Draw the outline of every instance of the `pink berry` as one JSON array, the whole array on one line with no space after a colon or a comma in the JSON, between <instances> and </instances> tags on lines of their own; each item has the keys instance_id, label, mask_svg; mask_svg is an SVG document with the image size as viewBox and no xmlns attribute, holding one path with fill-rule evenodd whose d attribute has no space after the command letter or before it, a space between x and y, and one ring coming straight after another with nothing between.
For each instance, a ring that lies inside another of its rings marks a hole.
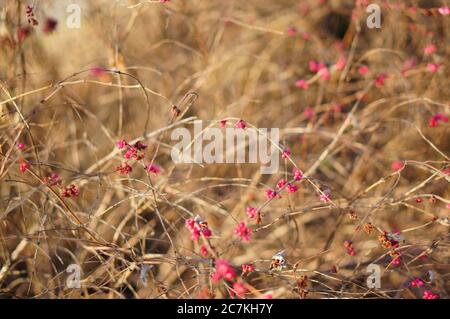
<instances>
[{"instance_id":1,"label":"pink berry","mask_svg":"<svg viewBox=\"0 0 450 319\"><path fill-rule=\"evenodd\" d=\"M286 185L287 181L285 179L281 179L277 184L276 186L278 190L279 189L280 190L281 189L285 186L283 185Z\"/></svg>"},{"instance_id":2,"label":"pink berry","mask_svg":"<svg viewBox=\"0 0 450 319\"><path fill-rule=\"evenodd\" d=\"M224 279L228 281L232 281L235 277L235 273L233 268L227 260L223 259L217 259L215 262L215 270L212 276L212 278L213 282L217 282L221 280L222 279Z\"/></svg>"},{"instance_id":3,"label":"pink berry","mask_svg":"<svg viewBox=\"0 0 450 319\"><path fill-rule=\"evenodd\" d=\"M320 69L318 73L321 75L321 79L324 81L328 81L330 78L330 73L328 68L324 67Z\"/></svg>"},{"instance_id":4,"label":"pink berry","mask_svg":"<svg viewBox=\"0 0 450 319\"><path fill-rule=\"evenodd\" d=\"M151 173L155 174L156 175L160 173L160 168L157 166L153 164L150 164L145 167L148 172Z\"/></svg>"},{"instance_id":5,"label":"pink berry","mask_svg":"<svg viewBox=\"0 0 450 319\"><path fill-rule=\"evenodd\" d=\"M450 7L440 7L438 10L438 11L440 14L445 16L450 14Z\"/></svg>"},{"instance_id":6,"label":"pink berry","mask_svg":"<svg viewBox=\"0 0 450 319\"><path fill-rule=\"evenodd\" d=\"M94 77L98 77L102 76L105 72L105 69L99 66L94 66L96 67L92 67L89 71L90 75Z\"/></svg>"},{"instance_id":7,"label":"pink berry","mask_svg":"<svg viewBox=\"0 0 450 319\"><path fill-rule=\"evenodd\" d=\"M428 63L427 66L427 68L430 73L434 73L438 71L440 67L438 64L432 63Z\"/></svg>"},{"instance_id":8,"label":"pink berry","mask_svg":"<svg viewBox=\"0 0 450 319\"><path fill-rule=\"evenodd\" d=\"M267 199L270 199L268 200L275 198L277 194L276 193L274 190L270 189L269 189L267 190L266 191L266 195Z\"/></svg>"},{"instance_id":9,"label":"pink berry","mask_svg":"<svg viewBox=\"0 0 450 319\"><path fill-rule=\"evenodd\" d=\"M248 207L246 211L246 214L248 217L254 219L257 214L257 209L253 207Z\"/></svg>"},{"instance_id":10,"label":"pink berry","mask_svg":"<svg viewBox=\"0 0 450 319\"><path fill-rule=\"evenodd\" d=\"M313 60L312 60L310 61L309 62L309 68L311 72L315 72L315 73L319 71L320 67L319 63L317 61Z\"/></svg>"},{"instance_id":11,"label":"pink berry","mask_svg":"<svg viewBox=\"0 0 450 319\"><path fill-rule=\"evenodd\" d=\"M298 188L298 187L292 184L288 184L287 189L288 193L293 193L297 192Z\"/></svg>"},{"instance_id":12,"label":"pink berry","mask_svg":"<svg viewBox=\"0 0 450 319\"><path fill-rule=\"evenodd\" d=\"M419 278L415 278L411 283L411 286L416 287L420 287L424 286L424 284L423 280Z\"/></svg>"},{"instance_id":13,"label":"pink berry","mask_svg":"<svg viewBox=\"0 0 450 319\"><path fill-rule=\"evenodd\" d=\"M116 172L117 170L121 175L130 174L128 173L132 172L132 168L128 163L124 162L121 165L116 168Z\"/></svg>"},{"instance_id":14,"label":"pink berry","mask_svg":"<svg viewBox=\"0 0 450 319\"><path fill-rule=\"evenodd\" d=\"M247 242L250 240L250 236L252 232L252 230L250 227L246 227L246 226L245 222L241 222L236 226L234 230L234 234L241 238L243 240Z\"/></svg>"},{"instance_id":15,"label":"pink berry","mask_svg":"<svg viewBox=\"0 0 450 319\"><path fill-rule=\"evenodd\" d=\"M441 113L437 113L430 118L429 123L429 127L434 127L438 126L441 121L445 123L449 122L448 121L448 117Z\"/></svg>"},{"instance_id":16,"label":"pink berry","mask_svg":"<svg viewBox=\"0 0 450 319\"><path fill-rule=\"evenodd\" d=\"M250 264L243 264L242 267L242 271L245 275L247 273L251 273L255 271L255 269L254 265Z\"/></svg>"},{"instance_id":17,"label":"pink berry","mask_svg":"<svg viewBox=\"0 0 450 319\"><path fill-rule=\"evenodd\" d=\"M335 68L340 71L342 71L345 67L347 62L347 58L343 55L341 55L335 65Z\"/></svg>"},{"instance_id":18,"label":"pink berry","mask_svg":"<svg viewBox=\"0 0 450 319\"><path fill-rule=\"evenodd\" d=\"M312 119L314 116L314 110L312 108L308 107L305 108L303 113L306 119Z\"/></svg>"},{"instance_id":19,"label":"pink berry","mask_svg":"<svg viewBox=\"0 0 450 319\"><path fill-rule=\"evenodd\" d=\"M301 88L307 90L309 88L309 84L304 80L303 79L296 81L295 85L297 86L295 87Z\"/></svg>"},{"instance_id":20,"label":"pink berry","mask_svg":"<svg viewBox=\"0 0 450 319\"><path fill-rule=\"evenodd\" d=\"M24 160L19 163L19 168L22 173L24 173L30 168L30 164L26 161Z\"/></svg>"},{"instance_id":21,"label":"pink berry","mask_svg":"<svg viewBox=\"0 0 450 319\"><path fill-rule=\"evenodd\" d=\"M301 171L299 169L295 168L293 170L294 175L294 179L295 181L299 181L301 180L303 176Z\"/></svg>"},{"instance_id":22,"label":"pink berry","mask_svg":"<svg viewBox=\"0 0 450 319\"><path fill-rule=\"evenodd\" d=\"M235 291L236 295L242 298L244 297L247 290L244 285L240 282L235 282L233 285L233 290Z\"/></svg>"},{"instance_id":23,"label":"pink berry","mask_svg":"<svg viewBox=\"0 0 450 319\"><path fill-rule=\"evenodd\" d=\"M200 248L200 252L203 257L207 257L208 255L208 251L205 245L202 245Z\"/></svg>"},{"instance_id":24,"label":"pink berry","mask_svg":"<svg viewBox=\"0 0 450 319\"><path fill-rule=\"evenodd\" d=\"M435 294L430 290L425 290L423 293L423 299L438 299L441 297L437 294Z\"/></svg>"},{"instance_id":25,"label":"pink berry","mask_svg":"<svg viewBox=\"0 0 450 319\"><path fill-rule=\"evenodd\" d=\"M285 159L289 158L291 154L291 150L288 148L286 148L282 153L282 158Z\"/></svg>"},{"instance_id":26,"label":"pink berry","mask_svg":"<svg viewBox=\"0 0 450 319\"><path fill-rule=\"evenodd\" d=\"M325 203L326 203L330 202L331 198L331 195L329 193L325 192L324 191L321 195L320 193L320 200Z\"/></svg>"},{"instance_id":27,"label":"pink berry","mask_svg":"<svg viewBox=\"0 0 450 319\"><path fill-rule=\"evenodd\" d=\"M436 46L434 44L431 44L427 45L424 49L424 54L426 55L430 55L434 53L435 53L436 49Z\"/></svg>"},{"instance_id":28,"label":"pink berry","mask_svg":"<svg viewBox=\"0 0 450 319\"><path fill-rule=\"evenodd\" d=\"M287 35L291 37L295 37L297 34L297 29L295 27L291 26L289 27L288 27L287 31Z\"/></svg>"},{"instance_id":29,"label":"pink berry","mask_svg":"<svg viewBox=\"0 0 450 319\"><path fill-rule=\"evenodd\" d=\"M119 140L117 143L117 147L120 149L126 148L125 147L127 144L127 142L123 139Z\"/></svg>"},{"instance_id":30,"label":"pink berry","mask_svg":"<svg viewBox=\"0 0 450 319\"><path fill-rule=\"evenodd\" d=\"M241 120L240 120L235 124L235 128L244 129L246 128L246 124L245 121Z\"/></svg>"},{"instance_id":31,"label":"pink berry","mask_svg":"<svg viewBox=\"0 0 450 319\"><path fill-rule=\"evenodd\" d=\"M376 87L379 87L377 88L384 86L385 82L386 78L387 80L387 75L383 73L381 74L380 74L376 77L375 82Z\"/></svg>"},{"instance_id":32,"label":"pink berry","mask_svg":"<svg viewBox=\"0 0 450 319\"><path fill-rule=\"evenodd\" d=\"M402 161L397 160L392 162L391 167L392 171L398 171L404 168L405 165L403 161Z\"/></svg>"},{"instance_id":33,"label":"pink berry","mask_svg":"<svg viewBox=\"0 0 450 319\"><path fill-rule=\"evenodd\" d=\"M361 65L363 66L360 66L358 70L359 74L363 76L367 74L369 70L369 68L365 65Z\"/></svg>"}]
</instances>

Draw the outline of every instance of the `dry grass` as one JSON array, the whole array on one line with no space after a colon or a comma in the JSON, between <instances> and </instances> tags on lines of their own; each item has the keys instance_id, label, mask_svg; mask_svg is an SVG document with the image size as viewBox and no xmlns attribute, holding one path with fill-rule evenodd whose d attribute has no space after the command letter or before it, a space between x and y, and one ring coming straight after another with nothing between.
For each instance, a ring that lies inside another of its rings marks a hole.
<instances>
[{"instance_id":1,"label":"dry grass","mask_svg":"<svg viewBox=\"0 0 450 319\"><path fill-rule=\"evenodd\" d=\"M65 1L34 1L36 19L41 23L19 44L16 30L27 25L26 1L0 0L0 296L25 298L164 298L229 297L230 282L212 283L213 255L231 261L239 276L242 263L253 263L257 271L241 278L248 290L247 298L261 297L270 292L274 298L297 298L306 296L302 280L308 284L306 298L421 298L425 288L448 298L450 265L448 223L450 195L448 167L450 146L448 122L429 128L429 119L438 112L449 116L449 19L435 10L449 1L398 1L403 7L382 7L382 29L367 29L365 9L354 9L354 1L267 1L173 0L165 4L131 1L79 1L82 7L81 29L66 28ZM261 175L257 164L176 165L171 159L171 130L176 127L192 128L194 118L209 123L225 118L240 118L259 128L280 128L282 145L291 148L293 161L305 174L297 192L269 202L262 210L262 223L248 222L254 230L250 242L244 243L232 233L237 222L245 219L246 206L260 206L266 201L264 191L292 172L293 163L282 160L278 174ZM149 174L136 162L130 175L120 175L114 170L123 160L115 145L120 138L147 142L146 158L162 168L160 175ZM184 221L198 214L205 218L213 232L212 238L192 242ZM332 68L329 81L323 81L307 68L312 59L334 64L342 54L348 58L344 70ZM401 263L395 267L389 254L392 249L382 247L377 236L399 229L404 238L395 250L401 253ZM43 179L52 172L59 172L63 185L76 184L81 194L74 198L63 198L57 186L46 185ZM371 262L382 266L381 290L366 287L367 267ZM67 266L74 263L82 267L81 289L66 288ZM268 271L272 255L284 249L288 266L281 271ZM59 20L56 30L48 35L41 29L49 15ZM425 280L424 288L407 287L415 276ZM320 190L330 189L332 202L319 201ZM351 239L357 255L349 256L343 243ZM375 76L384 73L388 76L383 86L374 86ZM144 264L149 266L147 285L139 278ZM308 91L295 87L297 79L309 80ZM19 169L19 163L25 159L32 167L23 174ZM403 72L405 61L415 57L417 64ZM96 65L107 69L96 77L89 70ZM200 256L200 244L207 244L211 256ZM434 42L437 51L426 56L423 49ZM363 77L357 72L360 65L367 65L370 71ZM432 61L441 67L432 74L426 66ZM396 160L406 165L396 172L390 166ZM291 25L297 27L297 36L291 37L286 32ZM362 228L367 222L375 227L369 235ZM304 110L308 107L314 111L311 119ZM18 150L17 143L25 143L24 151ZM418 5L417 13L406 8ZM351 19L352 11L359 19Z\"/></svg>"}]
</instances>

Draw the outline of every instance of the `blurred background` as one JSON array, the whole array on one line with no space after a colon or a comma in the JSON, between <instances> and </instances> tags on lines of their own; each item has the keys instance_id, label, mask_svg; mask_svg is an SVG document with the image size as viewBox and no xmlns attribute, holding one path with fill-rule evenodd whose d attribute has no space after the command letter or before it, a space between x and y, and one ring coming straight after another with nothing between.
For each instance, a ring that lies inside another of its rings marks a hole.
<instances>
[{"instance_id":1,"label":"blurred background","mask_svg":"<svg viewBox=\"0 0 450 319\"><path fill-rule=\"evenodd\" d=\"M211 281L215 258L229 260L245 289L244 298L423 298L425 290L448 298L449 282L450 143L449 138L449 1L340 1L336 0L222 1L181 0L161 1L0 0L0 296L7 298L239 298L231 283ZM238 118L258 128L280 128L280 147L291 151L290 160L282 159L278 174L261 175L258 164L175 164L171 158L171 130L177 126L192 130L195 118L215 127L226 117L231 128ZM125 161L116 144L121 139L146 143L144 159L129 162L133 170L125 175L116 170ZM283 178L291 179L294 164L305 174L296 191L266 203L265 191ZM213 237L192 242L184 221L198 214L207 222ZM367 288L367 266L373 262L381 267L381 289ZM376 4L381 11L381 28L368 28L368 4ZM69 264L80 266L80 289L67 288ZM244 242L232 232L241 220L253 229L250 242ZM283 250L287 266L279 271L270 271L272 256ZM248 207L261 207L261 223L245 216ZM241 264L254 264L255 272L241 275ZM63 193L73 184L79 192L78 197ZM322 193L330 193L331 203L319 200ZM425 282L421 287L410 286L417 277ZM151 164L161 171L156 174L145 171Z\"/></svg>"}]
</instances>

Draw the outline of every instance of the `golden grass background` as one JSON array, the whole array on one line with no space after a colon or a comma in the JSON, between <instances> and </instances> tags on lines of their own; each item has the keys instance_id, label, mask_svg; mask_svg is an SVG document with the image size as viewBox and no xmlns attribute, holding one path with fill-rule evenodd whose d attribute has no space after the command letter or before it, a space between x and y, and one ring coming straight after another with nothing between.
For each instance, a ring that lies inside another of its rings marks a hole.
<instances>
[{"instance_id":1,"label":"golden grass background","mask_svg":"<svg viewBox=\"0 0 450 319\"><path fill-rule=\"evenodd\" d=\"M369 30L364 23L368 14L353 1L231 1L172 0L168 3L127 1L81 1L81 28L70 29L65 25L67 1L27 1L5 0L0 2L0 80L0 296L7 298L162 298L230 297L224 284L211 283L212 260L199 255L199 245L192 242L184 225L185 219L197 214L206 219L214 234L210 241L221 257L231 261L239 274L242 263L254 263L257 271L243 278L250 288L247 298L257 298L269 293L275 298L299 298L298 282L301 275L308 275L308 298L422 298L420 290L406 287L412 278L433 275L426 288L448 298L449 284L449 228L443 221L449 214L450 176L444 172L449 163L449 123L430 128L427 121L436 113L449 114L449 18L436 13L436 8L448 5L448 1L388 1L389 7L378 1L382 9L382 28ZM264 190L292 171L292 164L281 160L279 174L261 175L257 164L175 165L170 156L171 147L170 132L175 126L191 128L194 118L209 123L230 117L241 118L257 128L280 128L282 145L292 149L292 159L321 189L331 189L333 204L320 202L317 190L304 180L299 185L299 192L271 202L263 211L262 225L251 224L254 233L249 243L240 242L232 233L237 221L244 220L246 207L264 203ZM114 171L122 159L114 144L120 139L140 139L149 145L146 153L162 170L158 176L148 176L138 164L129 176L120 176ZM400 244L403 264L393 268L388 250L380 246L376 229L369 235L360 228L366 221L385 231L401 230L406 240ZM77 199L61 199L38 180L57 170L65 184L75 183L81 192ZM310 59L334 64L342 54L347 57L348 68L332 71L330 81L322 81L307 69ZM21 44L17 39L17 29L28 24L24 7L33 3L39 25ZM382 266L382 289L372 291L366 287L367 265L374 262ZM67 266L74 263L82 267L81 289L66 288ZM269 272L270 257L284 249L289 266L281 272ZM55 32L46 35L41 28L48 16L59 20ZM352 240L357 253L353 258L345 253L344 240ZM22 157L31 163L32 172L20 173L18 164ZM389 74L384 87L373 86L376 74ZM139 276L144 264L150 265L146 287ZM295 87L296 80L311 79L308 91ZM112 70L95 77L88 70L94 66ZM414 57L418 65L402 73L405 61ZM405 168L397 172L391 170L392 161L405 161ZM431 42L438 48L431 57L422 52ZM436 74L426 70L429 62L442 65ZM369 74L363 78L357 71L362 64L369 66ZM314 118L306 118L304 110L308 107L314 109ZM82 221L83 226L74 224L70 210ZM292 38L286 31L294 25L298 34ZM18 141L27 144L23 152L16 150ZM174 117L173 106L179 107L181 114ZM341 112L334 112L334 105L341 105ZM350 211L359 217L354 221L349 216ZM428 258L416 258L427 251Z\"/></svg>"}]
</instances>

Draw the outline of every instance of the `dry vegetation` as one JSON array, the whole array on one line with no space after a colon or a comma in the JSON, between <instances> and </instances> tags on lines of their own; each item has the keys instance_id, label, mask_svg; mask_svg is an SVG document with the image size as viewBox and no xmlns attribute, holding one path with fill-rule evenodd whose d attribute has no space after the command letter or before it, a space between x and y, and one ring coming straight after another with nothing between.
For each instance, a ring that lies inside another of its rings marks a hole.
<instances>
[{"instance_id":1,"label":"dry vegetation","mask_svg":"<svg viewBox=\"0 0 450 319\"><path fill-rule=\"evenodd\" d=\"M449 1L371 1L382 6L382 28L367 29L364 1L313 0L241 1L228 0L116 1L78 1L81 7L81 28L67 28L66 5L74 1L0 0L0 296L18 298L228 298L236 292L246 298L420 298L436 294L445 299L449 294L450 143L449 138L449 18L442 9ZM292 161L282 158L278 174L260 175L259 164L175 164L169 155L174 144L169 135L175 127L191 128L195 118L219 128L219 121L227 117L230 127L239 119L258 128L280 128L280 148L290 148ZM116 143L121 139L147 143L143 160L129 160L133 172L120 175L116 168L125 160ZM267 202L265 191L283 178L292 179L293 166L303 171L303 179L295 183L298 190ZM198 214L206 221L213 234L193 241L185 222ZM232 281L211 279L216 259L229 261L235 277ZM381 267L381 289L370 289L366 286L367 266L373 262ZM71 289L66 285L69 264L81 265L81 289ZM233 230L242 220L253 230L248 243L235 235ZM286 268L270 270L272 255L285 250ZM260 222L245 215L247 207L259 208ZM312 59L324 63L317 74L309 69ZM242 274L242 264L254 265L252 273ZM151 163L161 171L157 174L146 172ZM27 17L26 6L32 4L33 13ZM329 192L331 200L319 200Z\"/></svg>"}]
</instances>

